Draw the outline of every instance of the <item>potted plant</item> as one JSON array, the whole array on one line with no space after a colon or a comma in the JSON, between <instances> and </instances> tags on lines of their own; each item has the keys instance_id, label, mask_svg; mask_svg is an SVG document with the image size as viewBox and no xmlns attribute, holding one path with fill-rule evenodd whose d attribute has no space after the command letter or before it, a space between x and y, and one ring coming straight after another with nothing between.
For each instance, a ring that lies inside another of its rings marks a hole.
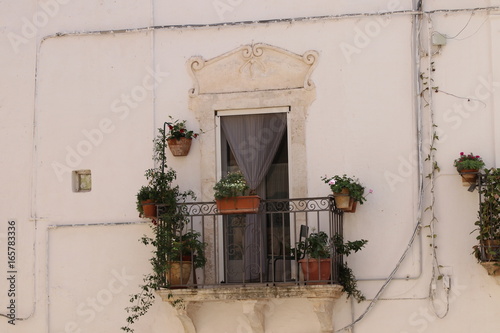
<instances>
[{"instance_id":1,"label":"potted plant","mask_svg":"<svg viewBox=\"0 0 500 333\"><path fill-rule=\"evenodd\" d=\"M333 193L334 198L336 207L346 212L355 212L357 203L363 204L364 201L366 201L364 194L365 187L356 179L349 177L345 174L341 176L337 175L330 177L325 176L321 178L326 184L328 184ZM372 192L370 189L370 193Z\"/></svg>"},{"instance_id":2,"label":"potted plant","mask_svg":"<svg viewBox=\"0 0 500 333\"><path fill-rule=\"evenodd\" d=\"M189 191L182 193L176 188L172 188L172 183L176 178L176 172L166 165L166 134L164 129L158 128L159 133L153 141L154 146L153 153L153 160L157 166L146 170L144 175L147 181L147 185L142 186L136 194L136 206L140 216L154 219L157 217L156 210L156 205L160 203L164 205L168 203L175 205L176 199L176 195L182 196L184 200L188 196L193 197L193 192Z\"/></svg>"},{"instance_id":3,"label":"potted plant","mask_svg":"<svg viewBox=\"0 0 500 333\"><path fill-rule=\"evenodd\" d=\"M304 277L304 281L322 281L329 280L331 275L331 257L333 250L333 246L332 239L323 231L316 233L312 233L304 240L297 244L298 257L306 256L299 261ZM320 282L324 284L325 282Z\"/></svg>"},{"instance_id":4,"label":"potted plant","mask_svg":"<svg viewBox=\"0 0 500 333\"><path fill-rule=\"evenodd\" d=\"M166 236L171 238L167 245L167 251L166 251L168 258L167 264L166 277L169 287L171 288L177 285L186 285L190 278L192 269L200 268L204 266L206 262L205 251L207 244L201 241L200 242L201 233L194 231L189 231L183 234L181 229L179 233Z\"/></svg>"},{"instance_id":5,"label":"potted plant","mask_svg":"<svg viewBox=\"0 0 500 333\"><path fill-rule=\"evenodd\" d=\"M169 122L165 122L169 130L167 137L167 142L170 150L174 156L186 156L189 152L191 144L193 138L197 138L199 134L187 129L186 126L186 120L181 121L177 120L174 121L172 117L170 116L168 117L172 120Z\"/></svg>"},{"instance_id":6,"label":"potted plant","mask_svg":"<svg viewBox=\"0 0 500 333\"><path fill-rule=\"evenodd\" d=\"M136 207L141 217L149 218L154 219L157 217L156 207L156 203L158 199L158 194L153 187L149 186L142 186L138 192L136 196Z\"/></svg>"},{"instance_id":7,"label":"potted plant","mask_svg":"<svg viewBox=\"0 0 500 333\"><path fill-rule=\"evenodd\" d=\"M362 249L368 241L363 239L354 241L350 241L344 242L343 237L337 233L333 237L329 237L325 232L321 231L316 233L312 233L302 241L297 244L297 257L304 257L304 259L300 259L299 263L304 276L304 281L323 281L321 282L313 282L312 284L326 283L331 277L331 270L332 266L331 259L334 255L338 257L345 255L347 256ZM337 264L337 268L339 272L339 282L349 297L354 297L358 302L365 299L361 292L357 288L356 279L351 269L347 264L338 260Z\"/></svg>"},{"instance_id":8,"label":"potted plant","mask_svg":"<svg viewBox=\"0 0 500 333\"><path fill-rule=\"evenodd\" d=\"M249 187L242 173L240 171L236 172L230 172L218 181L213 188L215 191L215 197L218 211L222 214L242 214L257 213L260 202L260 197L256 195L248 194Z\"/></svg>"},{"instance_id":9,"label":"potted plant","mask_svg":"<svg viewBox=\"0 0 500 333\"><path fill-rule=\"evenodd\" d=\"M486 169L480 192L482 199L480 203L478 214L478 219L475 223L479 232L477 238L479 241L479 248L476 247L477 251L482 250L477 255L479 260L486 261L500 261L500 174L500 169L493 168L491 169Z\"/></svg>"},{"instance_id":10,"label":"potted plant","mask_svg":"<svg viewBox=\"0 0 500 333\"><path fill-rule=\"evenodd\" d=\"M475 155L471 153L467 155L461 152L459 157L454 161L454 165L457 169L462 178L463 185L466 186L477 181L477 177L479 170L483 168L485 164L482 159L479 155Z\"/></svg>"}]
</instances>

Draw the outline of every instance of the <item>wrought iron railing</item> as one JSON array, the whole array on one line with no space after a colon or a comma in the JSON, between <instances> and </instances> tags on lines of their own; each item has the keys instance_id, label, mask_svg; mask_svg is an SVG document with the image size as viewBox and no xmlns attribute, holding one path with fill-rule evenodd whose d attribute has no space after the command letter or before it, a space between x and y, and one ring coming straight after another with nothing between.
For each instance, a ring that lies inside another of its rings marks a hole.
<instances>
[{"instance_id":1,"label":"wrought iron railing","mask_svg":"<svg viewBox=\"0 0 500 333\"><path fill-rule=\"evenodd\" d=\"M224 215L219 213L215 202L197 202L181 204L180 208L189 216L183 232L195 231L200 233L200 240L206 244L205 253L206 263L203 267L195 269L188 281L176 287L198 288L205 287L218 287L234 285L242 286L259 284L264 285L338 283L338 267L344 259L332 249L330 253L331 260L327 268L318 268L322 270L331 269L331 273L326 277L311 279L308 273L304 276L297 262L305 256L297 250L297 244L305 239L308 234L323 231L331 237L336 234L342 235L343 227L343 212L336 208L332 197L317 197L317 198L261 200L258 214L236 214ZM188 261L189 257L181 260Z\"/></svg>"}]
</instances>

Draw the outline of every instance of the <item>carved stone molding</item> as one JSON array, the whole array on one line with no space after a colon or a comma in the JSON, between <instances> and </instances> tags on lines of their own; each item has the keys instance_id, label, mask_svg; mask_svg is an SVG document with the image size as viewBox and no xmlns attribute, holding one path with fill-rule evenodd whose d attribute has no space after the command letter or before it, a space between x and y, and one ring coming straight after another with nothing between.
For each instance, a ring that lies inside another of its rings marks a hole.
<instances>
[{"instance_id":1,"label":"carved stone molding","mask_svg":"<svg viewBox=\"0 0 500 333\"><path fill-rule=\"evenodd\" d=\"M480 264L484 267L488 274L494 278L496 283L500 286L500 262L496 261L491 261L487 262L481 262Z\"/></svg>"},{"instance_id":2,"label":"carved stone molding","mask_svg":"<svg viewBox=\"0 0 500 333\"><path fill-rule=\"evenodd\" d=\"M263 312L266 302L262 300L246 300L242 301L243 309L243 313L247 319L251 328L253 333L265 333L265 325L264 321L265 317Z\"/></svg>"},{"instance_id":3,"label":"carved stone molding","mask_svg":"<svg viewBox=\"0 0 500 333\"><path fill-rule=\"evenodd\" d=\"M334 306L335 300L326 298L308 298L311 304L320 324L321 329L321 333L332 333L334 332L332 315Z\"/></svg>"},{"instance_id":4,"label":"carved stone molding","mask_svg":"<svg viewBox=\"0 0 500 333\"><path fill-rule=\"evenodd\" d=\"M176 313L177 316L183 326L184 330L184 333L196 333L196 329L192 320L188 313L188 308L189 306L194 307L192 306L198 307L198 304L194 303L186 302L182 302L181 304L173 306L175 307Z\"/></svg>"},{"instance_id":5,"label":"carved stone molding","mask_svg":"<svg viewBox=\"0 0 500 333\"><path fill-rule=\"evenodd\" d=\"M302 88L308 90L314 89L314 85L310 78L311 74L317 63L318 55L317 51L308 51L302 55L295 54L280 48L265 44L255 44L244 46L209 60L205 60L200 57L192 57L188 62L189 72L193 78L194 87L190 91L190 96L196 96L200 94L209 94L256 91L293 89Z\"/></svg>"},{"instance_id":6,"label":"carved stone molding","mask_svg":"<svg viewBox=\"0 0 500 333\"><path fill-rule=\"evenodd\" d=\"M343 288L339 285L316 285L308 286L292 285L290 286L265 286L231 287L187 289L173 289L169 290L163 289L159 290L158 293L164 301L173 303L177 300L183 300L183 302L223 301L230 300L252 300L263 299L286 298L328 299L337 299L341 297Z\"/></svg>"},{"instance_id":7,"label":"carved stone molding","mask_svg":"<svg viewBox=\"0 0 500 333\"><path fill-rule=\"evenodd\" d=\"M481 262L481 265L485 268L488 273L488 275L495 276L500 276L500 262Z\"/></svg>"},{"instance_id":8,"label":"carved stone molding","mask_svg":"<svg viewBox=\"0 0 500 333\"><path fill-rule=\"evenodd\" d=\"M248 321L250 333L265 333L265 319L264 310L270 300L274 299L297 298L303 298L308 300L311 304L321 329L321 333L330 333L334 332L333 320L333 310L336 300L342 296L342 288L340 285L294 286L278 286L211 288L188 289L159 290L158 293L163 300L172 304L177 300L182 300L181 304L175 305L178 317L184 328L184 333L196 333L196 326L192 319L196 311L204 304L216 301L221 302L241 302L243 314Z\"/></svg>"}]
</instances>

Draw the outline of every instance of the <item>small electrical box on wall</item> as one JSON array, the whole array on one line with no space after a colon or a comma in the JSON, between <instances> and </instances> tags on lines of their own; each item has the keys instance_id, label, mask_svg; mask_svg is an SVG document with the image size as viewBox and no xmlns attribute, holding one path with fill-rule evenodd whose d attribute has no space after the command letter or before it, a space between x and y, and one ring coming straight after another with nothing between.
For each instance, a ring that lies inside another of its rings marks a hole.
<instances>
[{"instance_id":1,"label":"small electrical box on wall","mask_svg":"<svg viewBox=\"0 0 500 333\"><path fill-rule=\"evenodd\" d=\"M446 45L447 41L447 37L444 35L438 32L434 32L432 35L432 44L436 46L441 46Z\"/></svg>"}]
</instances>

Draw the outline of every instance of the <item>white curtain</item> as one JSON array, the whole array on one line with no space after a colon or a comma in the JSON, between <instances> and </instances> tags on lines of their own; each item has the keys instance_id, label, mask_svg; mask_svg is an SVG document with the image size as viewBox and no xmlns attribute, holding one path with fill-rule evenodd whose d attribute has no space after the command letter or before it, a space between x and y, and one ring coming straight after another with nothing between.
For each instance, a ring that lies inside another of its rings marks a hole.
<instances>
[{"instance_id":1,"label":"white curtain","mask_svg":"<svg viewBox=\"0 0 500 333\"><path fill-rule=\"evenodd\" d=\"M277 150L286 127L286 114L282 113L274 114L262 114L221 117L221 125L230 147L235 157L237 164L248 182L251 190L256 190L268 171Z\"/></svg>"}]
</instances>

